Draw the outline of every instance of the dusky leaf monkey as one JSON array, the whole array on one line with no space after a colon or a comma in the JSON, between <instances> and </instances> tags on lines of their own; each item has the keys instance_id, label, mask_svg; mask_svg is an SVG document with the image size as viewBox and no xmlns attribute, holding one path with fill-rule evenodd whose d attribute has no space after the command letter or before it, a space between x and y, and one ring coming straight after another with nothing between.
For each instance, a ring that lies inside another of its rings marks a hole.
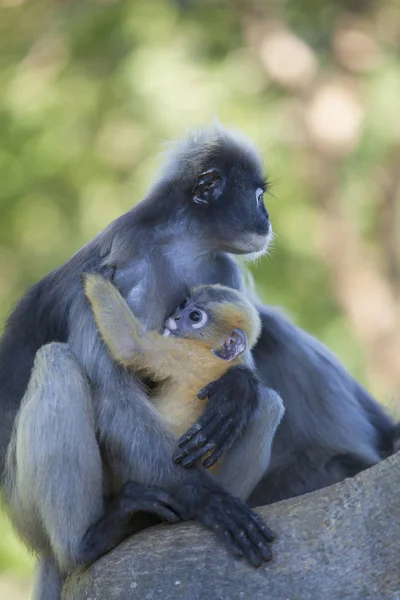
<instances>
[{"instance_id":1,"label":"dusky leaf monkey","mask_svg":"<svg viewBox=\"0 0 400 600\"><path fill-rule=\"evenodd\" d=\"M262 164L252 144L242 137L218 127L198 132L173 148L162 172L144 200L108 226L61 267L47 275L27 292L8 319L0 346L0 454L5 496L18 531L41 556L36 596L47 600L59 597L63 574L77 563L116 544L125 533L135 509L161 514L172 520L183 504L187 515L222 533L227 543L235 543L238 528L252 539L253 516L220 491L214 480L195 463L202 448L208 459L229 449L232 476L230 491L234 493L236 483L257 481L258 469L266 473L248 502L261 504L308 492L340 480L382 459L392 448L394 425L376 401L353 379L323 345L270 308L258 305L263 329L253 353L262 386L251 365L235 366L205 388L208 402L201 417L178 443L188 469L172 460L178 442L150 401L141 380L114 363L99 335L79 278L82 272L97 272L107 266L114 270L113 281L132 310L148 329L159 329L189 289L202 284L220 284L244 291L244 278L232 255L265 251L272 230L262 197L266 187ZM284 398L285 415L275 437L270 462L260 437L251 430L264 420L264 439L274 432L267 409L254 421L254 415L263 408L283 410L278 396L267 391L271 387ZM111 464L116 477L108 478L106 464ZM211 441L216 447L209 458L206 448ZM231 418L232 428L227 432L223 425ZM106 500L111 491L116 493L110 503Z\"/></svg>"},{"instance_id":2,"label":"dusky leaf monkey","mask_svg":"<svg viewBox=\"0 0 400 600\"><path fill-rule=\"evenodd\" d=\"M203 455L213 462L230 449L215 479L198 464L188 469L172 459L178 439L149 400L147 389L138 376L113 362L98 332L80 281L81 272L95 273L109 266L114 273L113 280L133 311L148 329L159 329L185 295L187 290L205 283L219 283L242 290L241 273L228 253L253 253L265 250L272 230L262 197L265 181L261 165L251 144L221 129L201 132L175 148L158 182L140 204L114 222L61 267L51 273L29 290L8 320L0 347L0 448L4 468L3 491L15 526L31 548L41 555L36 594L38 598L58 599L64 576L78 564L87 563L116 545L131 529L132 516L146 512L167 520L196 519L214 531L235 555L245 555L255 566L270 558L271 532L238 496L246 497L267 468L272 438L284 409L280 397L260 383L249 352L246 364L235 366L205 389L209 396L206 411L178 452L184 452L187 465L196 462L202 446L214 443L211 457L203 447Z\"/></svg>"},{"instance_id":3,"label":"dusky leaf monkey","mask_svg":"<svg viewBox=\"0 0 400 600\"><path fill-rule=\"evenodd\" d=\"M88 275L84 280L85 293L91 304L97 326L113 358L122 365L145 377L149 377L159 385L150 400L178 436L184 434L202 414L203 407L198 398L198 393L211 381L219 379L230 367L243 364L243 353L253 347L260 333L261 325L258 312L246 296L236 290L219 285L202 285L190 291L189 295L166 321L163 333L154 330L148 331L130 310L128 305L115 286L108 280L98 275ZM229 429L233 424L228 420L224 426ZM213 443L209 442L207 451L213 450ZM205 453L201 448L200 457ZM205 466L210 466L206 459Z\"/></svg>"}]
</instances>

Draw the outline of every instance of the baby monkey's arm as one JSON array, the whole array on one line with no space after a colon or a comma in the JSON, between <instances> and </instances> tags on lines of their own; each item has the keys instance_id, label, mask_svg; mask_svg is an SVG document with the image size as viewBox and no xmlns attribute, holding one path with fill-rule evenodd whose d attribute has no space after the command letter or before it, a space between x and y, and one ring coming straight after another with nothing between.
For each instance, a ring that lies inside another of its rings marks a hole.
<instances>
[{"instance_id":1,"label":"baby monkey's arm","mask_svg":"<svg viewBox=\"0 0 400 600\"><path fill-rule=\"evenodd\" d=\"M90 302L97 327L113 358L119 363L136 371L144 372L150 376L162 379L170 374L171 368L167 363L170 355L168 351L175 349L175 341L164 337L156 331L148 331L138 319L134 316L125 300L114 285L108 280L99 275L87 274L83 279L85 293Z\"/></svg>"}]
</instances>

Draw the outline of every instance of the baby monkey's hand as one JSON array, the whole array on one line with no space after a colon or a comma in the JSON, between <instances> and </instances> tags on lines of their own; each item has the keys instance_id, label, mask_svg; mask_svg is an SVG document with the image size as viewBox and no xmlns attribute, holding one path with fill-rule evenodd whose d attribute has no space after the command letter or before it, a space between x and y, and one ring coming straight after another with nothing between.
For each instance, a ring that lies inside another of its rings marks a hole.
<instances>
[{"instance_id":1,"label":"baby monkey's hand","mask_svg":"<svg viewBox=\"0 0 400 600\"><path fill-rule=\"evenodd\" d=\"M181 437L178 443L179 448L174 455L175 462L179 462L186 467L190 467L209 454L203 462L203 466L208 468L215 464L222 455L229 450L232 446L243 434L259 406L259 381L257 377L248 367L241 365L230 369L219 379L209 384L199 392L198 397L202 400L208 397L208 403L203 414L189 430L186 434Z\"/></svg>"}]
</instances>

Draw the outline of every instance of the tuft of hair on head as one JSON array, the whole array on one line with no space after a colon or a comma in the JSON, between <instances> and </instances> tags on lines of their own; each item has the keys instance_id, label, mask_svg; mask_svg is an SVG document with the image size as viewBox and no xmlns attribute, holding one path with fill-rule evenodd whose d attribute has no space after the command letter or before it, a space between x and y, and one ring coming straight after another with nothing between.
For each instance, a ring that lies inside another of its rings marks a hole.
<instances>
[{"instance_id":1,"label":"tuft of hair on head","mask_svg":"<svg viewBox=\"0 0 400 600\"><path fill-rule=\"evenodd\" d=\"M236 129L223 127L215 118L213 125L195 130L189 131L187 136L181 140L169 142L163 153L164 160L158 175L158 179L180 181L198 177L212 157L225 149L236 152L240 162L262 165L259 152L252 140Z\"/></svg>"}]
</instances>

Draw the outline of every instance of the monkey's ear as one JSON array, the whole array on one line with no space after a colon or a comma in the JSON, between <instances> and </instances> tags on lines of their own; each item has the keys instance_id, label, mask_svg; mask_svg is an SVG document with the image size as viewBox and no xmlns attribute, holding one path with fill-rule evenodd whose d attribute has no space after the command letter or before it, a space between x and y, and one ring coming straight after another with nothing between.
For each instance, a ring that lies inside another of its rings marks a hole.
<instances>
[{"instance_id":1,"label":"monkey's ear","mask_svg":"<svg viewBox=\"0 0 400 600\"><path fill-rule=\"evenodd\" d=\"M241 329L233 329L232 333L228 336L223 344L220 348L212 349L211 352L217 357L227 361L232 361L245 351L248 345L248 341L245 332Z\"/></svg>"},{"instance_id":2,"label":"monkey's ear","mask_svg":"<svg viewBox=\"0 0 400 600\"><path fill-rule=\"evenodd\" d=\"M219 197L223 190L224 180L220 172L216 169L210 169L210 170L203 172L199 177L192 193L192 198L195 203L200 204L208 204Z\"/></svg>"}]
</instances>

